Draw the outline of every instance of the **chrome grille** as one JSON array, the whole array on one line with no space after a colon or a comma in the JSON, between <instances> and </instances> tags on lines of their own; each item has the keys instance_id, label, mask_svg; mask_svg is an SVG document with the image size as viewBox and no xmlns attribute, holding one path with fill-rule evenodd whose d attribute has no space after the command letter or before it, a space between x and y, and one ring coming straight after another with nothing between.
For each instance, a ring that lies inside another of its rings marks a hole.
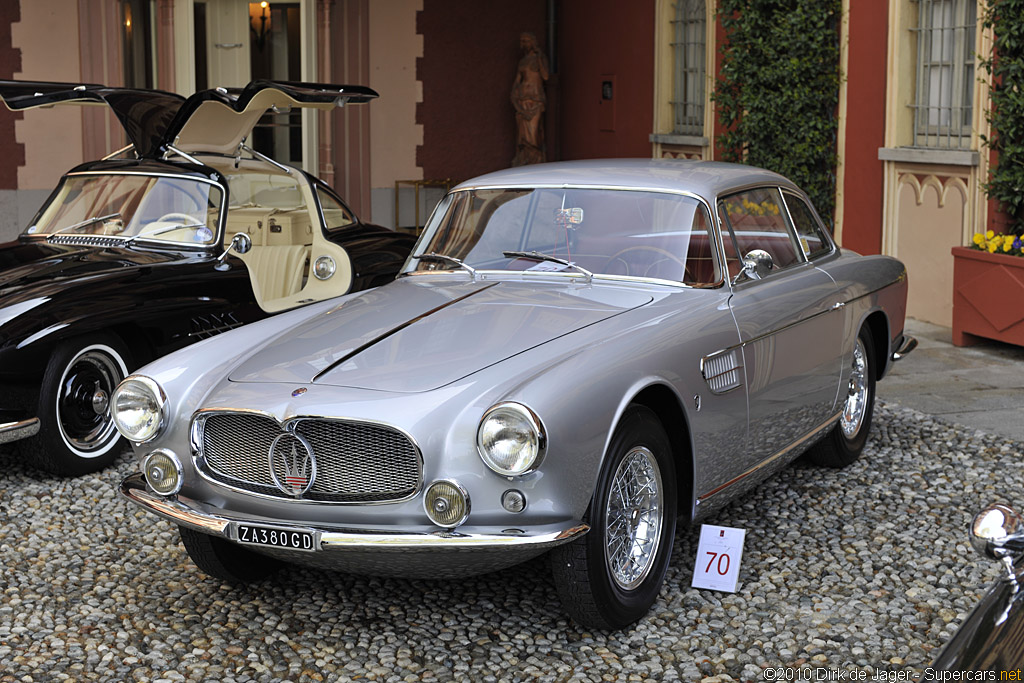
<instances>
[{"instance_id":1,"label":"chrome grille","mask_svg":"<svg viewBox=\"0 0 1024 683\"><path fill-rule=\"evenodd\" d=\"M420 488L421 464L418 450L407 436L389 426L352 421L317 418L298 418L288 423L294 432L307 440L317 461L317 474L313 486L301 499L331 502L384 502L408 498ZM260 415L239 413L213 413L198 417L198 467L211 478L234 487L261 494L288 499L294 498L277 488L270 473L269 453L272 443L284 430L275 419Z\"/></svg>"},{"instance_id":2,"label":"chrome grille","mask_svg":"<svg viewBox=\"0 0 1024 683\"><path fill-rule=\"evenodd\" d=\"M716 353L702 359L701 370L703 376L712 392L718 394L725 393L741 386L742 382L740 371L743 367L739 357L739 352L736 348L728 351Z\"/></svg>"}]
</instances>

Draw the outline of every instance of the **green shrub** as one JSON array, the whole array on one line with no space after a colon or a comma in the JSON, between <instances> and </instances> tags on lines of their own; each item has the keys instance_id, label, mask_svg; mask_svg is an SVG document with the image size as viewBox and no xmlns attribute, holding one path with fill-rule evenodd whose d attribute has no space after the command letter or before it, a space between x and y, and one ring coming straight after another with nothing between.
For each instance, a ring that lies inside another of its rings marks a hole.
<instances>
[{"instance_id":1,"label":"green shrub","mask_svg":"<svg viewBox=\"0 0 1024 683\"><path fill-rule=\"evenodd\" d=\"M1024 82L1024 0L989 0L984 17L984 26L993 28L994 34L993 54L982 58L981 65L988 74L991 87L991 106L986 115L992 127L991 137L983 138L986 145L998 153L996 162L991 168L988 182L984 184L985 192L1000 203L1000 207L1011 221L1010 230L1019 236L1024 230L1024 91L1020 90Z\"/></svg>"},{"instance_id":2,"label":"green shrub","mask_svg":"<svg viewBox=\"0 0 1024 683\"><path fill-rule=\"evenodd\" d=\"M727 161L740 161L773 170L790 178L808 193L825 222L831 226L835 202L837 151L837 115L840 80L839 22L841 15L841 0L719 0L719 13L727 38L722 50L724 60L713 97L726 131L717 139Z\"/></svg>"}]
</instances>

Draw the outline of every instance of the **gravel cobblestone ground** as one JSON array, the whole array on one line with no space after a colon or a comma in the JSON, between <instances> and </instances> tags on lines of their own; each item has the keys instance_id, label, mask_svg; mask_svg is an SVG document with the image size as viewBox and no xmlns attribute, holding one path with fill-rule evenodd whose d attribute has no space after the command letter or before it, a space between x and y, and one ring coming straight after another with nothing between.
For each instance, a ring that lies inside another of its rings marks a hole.
<instances>
[{"instance_id":1,"label":"gravel cobblestone ground","mask_svg":"<svg viewBox=\"0 0 1024 683\"><path fill-rule=\"evenodd\" d=\"M862 458L845 470L831 471L797 463L706 522L748 529L739 592L727 594L689 588L699 529L680 529L665 588L650 614L631 628L612 633L583 631L562 615L544 557L505 571L461 581L408 581L356 576L295 568L241 590L203 576L189 561L173 528L114 496L114 487L135 468L128 455L105 472L72 480L49 478L0 453L0 682L71 681L490 681L764 680L763 669L778 666L921 671L926 666L1000 569L969 550L965 535L970 518L981 506L1023 490L1022 444L952 425L895 405L878 404L872 438Z\"/></svg>"}]
</instances>

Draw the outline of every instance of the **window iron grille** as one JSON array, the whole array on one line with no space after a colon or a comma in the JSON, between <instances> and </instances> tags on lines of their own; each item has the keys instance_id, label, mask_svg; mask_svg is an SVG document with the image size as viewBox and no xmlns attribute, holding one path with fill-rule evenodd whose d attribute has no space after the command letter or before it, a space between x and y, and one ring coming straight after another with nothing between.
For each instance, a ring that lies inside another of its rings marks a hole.
<instances>
[{"instance_id":1,"label":"window iron grille","mask_svg":"<svg viewBox=\"0 0 1024 683\"><path fill-rule=\"evenodd\" d=\"M912 106L914 113L914 147L950 149L968 149L971 144L975 64L975 31L977 6L975 0L918 0L918 26L912 29L917 37L916 101Z\"/></svg>"},{"instance_id":2,"label":"window iron grille","mask_svg":"<svg viewBox=\"0 0 1024 683\"><path fill-rule=\"evenodd\" d=\"M680 0L674 7L674 17L671 22L673 29L674 83L671 103L673 111L673 134L703 136L704 120L705 67L706 16L704 0Z\"/></svg>"}]
</instances>

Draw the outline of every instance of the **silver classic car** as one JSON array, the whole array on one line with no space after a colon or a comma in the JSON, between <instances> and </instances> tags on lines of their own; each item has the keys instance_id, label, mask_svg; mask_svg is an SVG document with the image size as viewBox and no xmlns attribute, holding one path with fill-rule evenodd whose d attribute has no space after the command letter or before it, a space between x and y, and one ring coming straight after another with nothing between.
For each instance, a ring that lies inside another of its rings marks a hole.
<instances>
[{"instance_id":1,"label":"silver classic car","mask_svg":"<svg viewBox=\"0 0 1024 683\"><path fill-rule=\"evenodd\" d=\"M743 165L666 160L556 162L495 172L458 185L439 204L398 278L385 286L308 306L210 339L150 364L121 383L110 400L117 427L134 445L142 470L124 480L119 490L126 499L178 525L185 548L202 571L229 582L260 579L285 561L365 573L436 577L484 573L551 551L554 579L569 615L587 627L617 628L641 618L659 596L677 527L706 517L803 452L822 465L840 467L860 456L871 426L875 382L916 342L903 334L907 281L904 265L888 256L860 256L836 247L802 190L780 175Z\"/></svg>"}]
</instances>

